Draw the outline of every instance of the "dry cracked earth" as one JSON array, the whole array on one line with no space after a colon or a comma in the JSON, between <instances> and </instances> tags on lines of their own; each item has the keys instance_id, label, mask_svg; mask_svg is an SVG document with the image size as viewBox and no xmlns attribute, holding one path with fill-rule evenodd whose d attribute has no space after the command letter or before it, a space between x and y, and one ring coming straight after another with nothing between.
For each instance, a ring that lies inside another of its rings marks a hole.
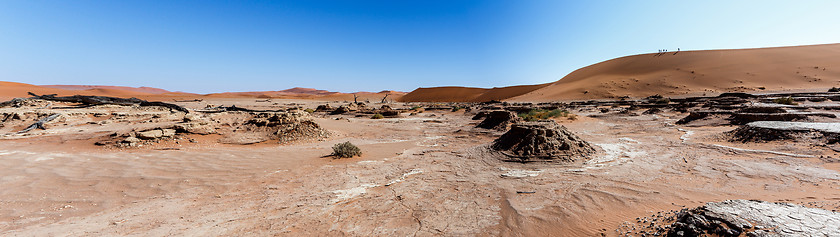
<instances>
[{"instance_id":1,"label":"dry cracked earth","mask_svg":"<svg viewBox=\"0 0 840 237\"><path fill-rule=\"evenodd\" d=\"M827 148L804 143L777 141L758 143L731 142L723 136L737 126L690 126L674 125L687 114L673 111L635 116L617 115L590 117L598 112L576 110L577 120L560 119L560 123L596 149L586 162L570 164L505 162L487 147L505 131L475 128L474 112L428 111L375 120L366 116L315 114L313 120L330 136L281 144L274 140L248 145L220 144L218 134L201 135L189 134L134 147L94 146L94 142L117 130L133 131L147 123L113 123L77 125L82 129L56 126L27 135L12 134L24 126L6 126L0 148L0 205L0 233L5 236L228 236L544 236L643 235L674 224L663 217L711 202L738 199L791 203L831 211L840 209L840 154ZM361 147L363 156L336 160L328 156L333 144L348 141ZM176 124L185 114L161 111L165 114L153 123ZM202 103L250 105L254 100L203 101ZM324 102L300 101L281 101L313 109ZM119 107L95 108L110 114L123 108ZM184 103L185 107L202 108L206 105ZM390 104L394 107L413 107L409 104Z\"/></svg>"}]
</instances>

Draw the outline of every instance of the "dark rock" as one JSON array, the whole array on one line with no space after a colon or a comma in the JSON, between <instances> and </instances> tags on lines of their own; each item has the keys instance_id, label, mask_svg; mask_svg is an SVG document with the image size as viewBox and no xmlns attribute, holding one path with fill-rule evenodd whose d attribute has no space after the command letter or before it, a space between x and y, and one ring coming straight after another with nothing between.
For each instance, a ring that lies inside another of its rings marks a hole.
<instances>
[{"instance_id":1,"label":"dark rock","mask_svg":"<svg viewBox=\"0 0 840 237\"><path fill-rule=\"evenodd\" d=\"M689 115L677 121L676 124L686 124L690 122L708 117L710 113L702 111L693 111L689 113Z\"/></svg>"},{"instance_id":2,"label":"dark rock","mask_svg":"<svg viewBox=\"0 0 840 237\"><path fill-rule=\"evenodd\" d=\"M739 110L737 111L740 113L786 113L787 111L783 108L780 106L749 106L751 107L746 107Z\"/></svg>"},{"instance_id":3,"label":"dark rock","mask_svg":"<svg viewBox=\"0 0 840 237\"><path fill-rule=\"evenodd\" d=\"M730 141L749 142L757 142L783 140L803 139L816 140L827 143L835 143L840 141L840 123L820 123L798 122L766 121L752 122L726 133L731 136Z\"/></svg>"},{"instance_id":4,"label":"dark rock","mask_svg":"<svg viewBox=\"0 0 840 237\"><path fill-rule=\"evenodd\" d=\"M400 112L396 110L392 110L388 109L389 110L383 110L379 111L379 113L386 117L395 117L399 116Z\"/></svg>"},{"instance_id":5,"label":"dark rock","mask_svg":"<svg viewBox=\"0 0 840 237\"><path fill-rule=\"evenodd\" d=\"M514 113L509 111L490 111L486 116L484 120L475 127L481 128L501 130L506 130L512 124L522 120Z\"/></svg>"},{"instance_id":6,"label":"dark rock","mask_svg":"<svg viewBox=\"0 0 840 237\"><path fill-rule=\"evenodd\" d=\"M651 108L647 110L642 113L648 115L653 114L657 114L662 112L662 110L658 108Z\"/></svg>"},{"instance_id":7,"label":"dark rock","mask_svg":"<svg viewBox=\"0 0 840 237\"><path fill-rule=\"evenodd\" d=\"M482 119L487 116L488 112L484 111L482 111L476 114L476 115L472 117L472 120L478 120Z\"/></svg>"},{"instance_id":8,"label":"dark rock","mask_svg":"<svg viewBox=\"0 0 840 237\"><path fill-rule=\"evenodd\" d=\"M788 121L805 120L811 117L819 117L836 118L836 115L829 113L816 113L802 112L780 113L742 113L733 113L730 118L730 121L734 124L738 125L756 121Z\"/></svg>"},{"instance_id":9,"label":"dark rock","mask_svg":"<svg viewBox=\"0 0 840 237\"><path fill-rule=\"evenodd\" d=\"M734 97L746 99L752 98L756 98L756 96L751 94L739 92L729 92L727 93L723 93L718 96L718 98L727 97Z\"/></svg>"},{"instance_id":10,"label":"dark rock","mask_svg":"<svg viewBox=\"0 0 840 237\"><path fill-rule=\"evenodd\" d=\"M334 111L334 109L328 104L324 104L326 105L320 105L316 107L315 111L318 112L323 112Z\"/></svg>"},{"instance_id":11,"label":"dark rock","mask_svg":"<svg viewBox=\"0 0 840 237\"><path fill-rule=\"evenodd\" d=\"M349 107L345 106L341 106L330 113L333 115L342 114L347 113L351 111Z\"/></svg>"}]
</instances>

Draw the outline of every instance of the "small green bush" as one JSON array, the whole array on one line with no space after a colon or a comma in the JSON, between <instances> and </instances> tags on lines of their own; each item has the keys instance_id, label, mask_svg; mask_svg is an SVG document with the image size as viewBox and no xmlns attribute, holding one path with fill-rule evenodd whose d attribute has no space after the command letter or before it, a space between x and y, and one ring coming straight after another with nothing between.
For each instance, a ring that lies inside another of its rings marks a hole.
<instances>
[{"instance_id":1,"label":"small green bush","mask_svg":"<svg viewBox=\"0 0 840 237\"><path fill-rule=\"evenodd\" d=\"M362 153L360 149L356 146L352 144L348 141L349 142L340 143L333 146L333 152L331 155L337 158L350 158L356 156L361 156Z\"/></svg>"},{"instance_id":2,"label":"small green bush","mask_svg":"<svg viewBox=\"0 0 840 237\"><path fill-rule=\"evenodd\" d=\"M385 117L381 114L377 113L375 114L370 118L373 119L382 119Z\"/></svg>"},{"instance_id":3,"label":"small green bush","mask_svg":"<svg viewBox=\"0 0 840 237\"><path fill-rule=\"evenodd\" d=\"M773 102L779 104L792 105L796 105L799 103L796 103L792 97L781 97L779 98L773 99Z\"/></svg>"},{"instance_id":4,"label":"small green bush","mask_svg":"<svg viewBox=\"0 0 840 237\"><path fill-rule=\"evenodd\" d=\"M464 109L463 107L459 106L454 106L453 108L452 106L451 112L456 112L462 109Z\"/></svg>"},{"instance_id":5,"label":"small green bush","mask_svg":"<svg viewBox=\"0 0 840 237\"><path fill-rule=\"evenodd\" d=\"M420 106L414 106L409 109L411 110L417 110L423 108Z\"/></svg>"},{"instance_id":6,"label":"small green bush","mask_svg":"<svg viewBox=\"0 0 840 237\"><path fill-rule=\"evenodd\" d=\"M544 119L559 117L569 117L570 113L566 110L555 109L553 110L549 110L535 109L537 110L532 110L527 113L522 113L517 115L527 121L536 121ZM575 118L576 120L576 115Z\"/></svg>"},{"instance_id":7,"label":"small green bush","mask_svg":"<svg viewBox=\"0 0 840 237\"><path fill-rule=\"evenodd\" d=\"M313 109L309 108L307 109L304 110L304 111L309 113L313 113L315 111Z\"/></svg>"}]
</instances>

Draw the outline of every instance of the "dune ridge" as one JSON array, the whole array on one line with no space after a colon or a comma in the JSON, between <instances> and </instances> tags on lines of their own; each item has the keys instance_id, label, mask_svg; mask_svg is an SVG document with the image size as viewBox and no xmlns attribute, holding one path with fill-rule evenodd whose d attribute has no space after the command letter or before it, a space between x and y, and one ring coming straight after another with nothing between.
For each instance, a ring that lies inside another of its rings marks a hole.
<instances>
[{"instance_id":1,"label":"dune ridge","mask_svg":"<svg viewBox=\"0 0 840 237\"><path fill-rule=\"evenodd\" d=\"M574 71L556 82L538 85L487 89L463 87L445 87L419 88L403 97L403 101L456 102L479 102L491 100L502 100L520 102L539 102L617 98L625 96L639 98L657 94L672 97L697 96L727 92L750 92L800 90L821 90L840 85L840 44L817 45L762 48L672 52L661 54L644 54L621 57L594 64Z\"/></svg>"},{"instance_id":2,"label":"dune ridge","mask_svg":"<svg viewBox=\"0 0 840 237\"><path fill-rule=\"evenodd\" d=\"M405 92L385 90L378 92L366 92L346 93L298 87L277 91L231 92L204 94L196 94L184 92L173 92L163 89L148 87L136 87L89 85L33 85L24 83L0 81L0 99L8 99L22 97L31 97L26 92L32 92L38 94L56 94L60 96L79 95L109 96L116 97L135 97L150 100L192 99L203 98L259 98L290 99L335 100L353 100L355 95L357 100L378 101L388 95L387 99L392 101L400 98Z\"/></svg>"},{"instance_id":3,"label":"dune ridge","mask_svg":"<svg viewBox=\"0 0 840 237\"><path fill-rule=\"evenodd\" d=\"M128 91L135 92L143 94L159 94L170 93L172 92L164 89L149 87L138 87L118 86L96 85L37 85L43 87L60 89L67 90L93 90L98 89L111 90L115 90Z\"/></svg>"},{"instance_id":4,"label":"dune ridge","mask_svg":"<svg viewBox=\"0 0 840 237\"><path fill-rule=\"evenodd\" d=\"M407 102L484 102L496 100L502 100L525 94L544 87L551 84L540 84L538 85L525 85L504 87L492 88L488 89L482 88L458 87L455 86L443 87L419 88L403 96L400 101Z\"/></svg>"},{"instance_id":5,"label":"dune ridge","mask_svg":"<svg viewBox=\"0 0 840 237\"><path fill-rule=\"evenodd\" d=\"M579 69L548 86L520 96L510 98L511 101L539 101L614 98L623 96L636 97L643 97L655 94L666 96L678 96L701 95L705 93L778 91L802 89L823 89L840 85L840 44L725 50L686 51L675 53L635 55L609 60Z\"/></svg>"}]
</instances>

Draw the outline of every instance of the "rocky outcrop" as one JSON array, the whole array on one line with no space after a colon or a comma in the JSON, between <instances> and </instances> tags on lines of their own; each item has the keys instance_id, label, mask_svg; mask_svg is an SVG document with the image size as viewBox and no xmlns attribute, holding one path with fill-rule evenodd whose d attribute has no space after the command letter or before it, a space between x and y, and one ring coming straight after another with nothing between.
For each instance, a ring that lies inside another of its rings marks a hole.
<instances>
[{"instance_id":1,"label":"rocky outcrop","mask_svg":"<svg viewBox=\"0 0 840 237\"><path fill-rule=\"evenodd\" d=\"M510 125L517 122L522 120L513 112L507 111L491 111L486 114L484 120L475 127L482 128L500 130L507 130Z\"/></svg>"},{"instance_id":2,"label":"rocky outcrop","mask_svg":"<svg viewBox=\"0 0 840 237\"><path fill-rule=\"evenodd\" d=\"M176 130L172 129L154 129L152 130L144 131L136 133L136 137L140 139L146 140L150 140L157 139L165 137L170 137L175 136L176 132Z\"/></svg>"},{"instance_id":3,"label":"rocky outcrop","mask_svg":"<svg viewBox=\"0 0 840 237\"><path fill-rule=\"evenodd\" d=\"M318 112L328 112L333 111L333 108L328 104L324 104L326 105L320 105L316 107L315 111Z\"/></svg>"},{"instance_id":4,"label":"rocky outcrop","mask_svg":"<svg viewBox=\"0 0 840 237\"><path fill-rule=\"evenodd\" d=\"M666 236L675 237L688 237L712 235L725 237L736 236L840 236L840 214L827 210L800 206L787 203L771 203L762 201L746 200L729 200L721 202L712 202L698 208L680 211L676 216L676 221L668 228Z\"/></svg>"},{"instance_id":5,"label":"rocky outcrop","mask_svg":"<svg viewBox=\"0 0 840 237\"><path fill-rule=\"evenodd\" d=\"M329 114L333 115L344 114L352 111L351 110L349 107L345 106L342 105L334 110Z\"/></svg>"},{"instance_id":6,"label":"rocky outcrop","mask_svg":"<svg viewBox=\"0 0 840 237\"><path fill-rule=\"evenodd\" d=\"M812 117L817 117L836 118L836 115L829 113L798 112L780 113L742 113L738 112L732 114L730 118L732 124L738 124L738 125L756 121L789 121L806 120Z\"/></svg>"},{"instance_id":7,"label":"rocky outcrop","mask_svg":"<svg viewBox=\"0 0 840 237\"><path fill-rule=\"evenodd\" d=\"M592 145L570 132L565 127L558 124L552 120L542 120L544 121L518 123L513 125L509 131L494 141L491 147L492 149L500 152L507 157L503 160L510 161L523 162L546 161L573 162L583 160L589 155L596 152Z\"/></svg>"},{"instance_id":8,"label":"rocky outcrop","mask_svg":"<svg viewBox=\"0 0 840 237\"><path fill-rule=\"evenodd\" d=\"M766 121L759 121L749 123L734 130L726 133L731 136L730 141L749 142L758 142L782 140L806 139L809 141L817 140L826 143L836 143L840 138L840 123L825 123L801 122Z\"/></svg>"}]
</instances>

